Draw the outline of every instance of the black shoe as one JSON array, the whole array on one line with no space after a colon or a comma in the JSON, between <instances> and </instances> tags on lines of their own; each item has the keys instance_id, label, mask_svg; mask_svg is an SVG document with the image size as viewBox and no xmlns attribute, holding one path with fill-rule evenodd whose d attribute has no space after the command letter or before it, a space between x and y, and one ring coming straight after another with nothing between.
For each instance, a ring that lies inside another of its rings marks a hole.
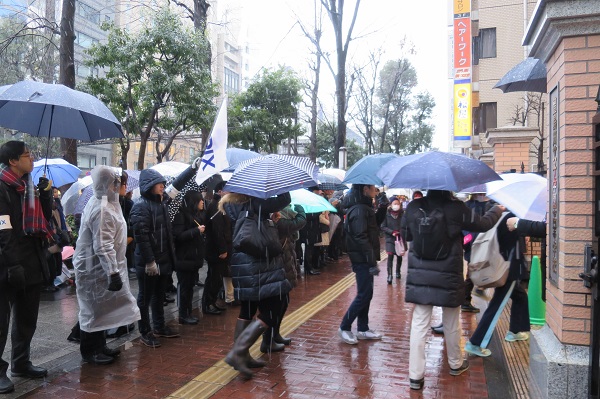
<instances>
[{"instance_id":1,"label":"black shoe","mask_svg":"<svg viewBox=\"0 0 600 399\"><path fill-rule=\"evenodd\" d=\"M443 324L441 322L440 324L436 326L432 326L431 328L434 333L439 334L444 334L443 328Z\"/></svg>"},{"instance_id":2,"label":"black shoe","mask_svg":"<svg viewBox=\"0 0 600 399\"><path fill-rule=\"evenodd\" d=\"M470 303L463 305L461 305L461 311L465 312L478 313L480 312L480 309L475 307Z\"/></svg>"},{"instance_id":3,"label":"black shoe","mask_svg":"<svg viewBox=\"0 0 600 399\"><path fill-rule=\"evenodd\" d=\"M189 317L179 317L179 324L184 325L194 325L198 324L199 320L195 318Z\"/></svg>"},{"instance_id":4,"label":"black shoe","mask_svg":"<svg viewBox=\"0 0 600 399\"><path fill-rule=\"evenodd\" d=\"M16 377L42 378L47 376L47 369L29 364L25 369L21 370L11 370L11 376Z\"/></svg>"},{"instance_id":5,"label":"black shoe","mask_svg":"<svg viewBox=\"0 0 600 399\"><path fill-rule=\"evenodd\" d=\"M175 299L170 296L166 294L164 300L165 303L174 303L175 301Z\"/></svg>"},{"instance_id":6,"label":"black shoe","mask_svg":"<svg viewBox=\"0 0 600 399\"><path fill-rule=\"evenodd\" d=\"M181 335L177 332L173 331L170 327L166 326L162 328L162 329L154 331L154 335L157 337L173 338L177 338Z\"/></svg>"},{"instance_id":7,"label":"black shoe","mask_svg":"<svg viewBox=\"0 0 600 399\"><path fill-rule=\"evenodd\" d=\"M205 285L205 284L199 281L194 284L199 287L204 287Z\"/></svg>"},{"instance_id":8,"label":"black shoe","mask_svg":"<svg viewBox=\"0 0 600 399\"><path fill-rule=\"evenodd\" d=\"M109 348L109 347L105 345L102 350L102 354L107 355L105 356L115 357L119 356L121 352L118 348Z\"/></svg>"},{"instance_id":9,"label":"black shoe","mask_svg":"<svg viewBox=\"0 0 600 399\"><path fill-rule=\"evenodd\" d=\"M415 390L420 390L423 388L424 384L424 378L418 380L410 379L409 378L410 384L410 389Z\"/></svg>"},{"instance_id":10,"label":"black shoe","mask_svg":"<svg viewBox=\"0 0 600 399\"><path fill-rule=\"evenodd\" d=\"M320 275L321 273L321 272L317 270L312 270L312 269L308 271L307 270L307 274L312 275Z\"/></svg>"},{"instance_id":11,"label":"black shoe","mask_svg":"<svg viewBox=\"0 0 600 399\"><path fill-rule=\"evenodd\" d=\"M396 279L401 279L401 274L400 273L396 273Z\"/></svg>"},{"instance_id":12,"label":"black shoe","mask_svg":"<svg viewBox=\"0 0 600 399\"><path fill-rule=\"evenodd\" d=\"M235 300L231 302L227 302L225 303L229 306L240 306L241 304L241 302L239 300Z\"/></svg>"},{"instance_id":13,"label":"black shoe","mask_svg":"<svg viewBox=\"0 0 600 399\"><path fill-rule=\"evenodd\" d=\"M73 342L79 343L80 341L80 337L72 332L71 332L67 338L68 341Z\"/></svg>"},{"instance_id":14,"label":"black shoe","mask_svg":"<svg viewBox=\"0 0 600 399\"><path fill-rule=\"evenodd\" d=\"M9 393L14 391L14 385L11 380L7 377L5 373L3 373L0 377L0 394L2 394Z\"/></svg>"},{"instance_id":15,"label":"black shoe","mask_svg":"<svg viewBox=\"0 0 600 399\"><path fill-rule=\"evenodd\" d=\"M143 344L149 347L156 348L161 346L161 345L160 341L155 337L155 335L151 332L141 335L140 340Z\"/></svg>"},{"instance_id":16,"label":"black shoe","mask_svg":"<svg viewBox=\"0 0 600 399\"><path fill-rule=\"evenodd\" d=\"M208 314L215 315L219 315L223 312L220 310L215 306L211 304L203 310L203 313Z\"/></svg>"},{"instance_id":17,"label":"black shoe","mask_svg":"<svg viewBox=\"0 0 600 399\"><path fill-rule=\"evenodd\" d=\"M221 311L225 311L227 309L225 301L221 299L217 299L217 300L214 304L214 305L217 309Z\"/></svg>"},{"instance_id":18,"label":"black shoe","mask_svg":"<svg viewBox=\"0 0 600 399\"><path fill-rule=\"evenodd\" d=\"M390 275L389 274L387 278L387 282L390 286L392 283L392 276Z\"/></svg>"},{"instance_id":19,"label":"black shoe","mask_svg":"<svg viewBox=\"0 0 600 399\"><path fill-rule=\"evenodd\" d=\"M101 352L96 354L85 356L83 356L83 360L88 363L90 364L101 365L106 365L110 364L114 362L115 358L111 356L109 356Z\"/></svg>"}]
</instances>

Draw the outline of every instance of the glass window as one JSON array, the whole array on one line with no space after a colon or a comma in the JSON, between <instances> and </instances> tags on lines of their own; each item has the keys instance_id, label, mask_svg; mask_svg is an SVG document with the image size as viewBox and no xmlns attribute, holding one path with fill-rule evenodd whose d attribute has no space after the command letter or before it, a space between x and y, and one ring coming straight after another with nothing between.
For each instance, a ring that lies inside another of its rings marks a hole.
<instances>
[{"instance_id":1,"label":"glass window","mask_svg":"<svg viewBox=\"0 0 600 399\"><path fill-rule=\"evenodd\" d=\"M239 79L239 75L229 68L225 67L224 70L224 80L223 85L225 92L230 93L238 93L240 90Z\"/></svg>"},{"instance_id":2,"label":"glass window","mask_svg":"<svg viewBox=\"0 0 600 399\"><path fill-rule=\"evenodd\" d=\"M102 157L101 159L102 165L107 165L107 157Z\"/></svg>"},{"instance_id":3,"label":"glass window","mask_svg":"<svg viewBox=\"0 0 600 399\"><path fill-rule=\"evenodd\" d=\"M83 18L96 24L99 24L100 20L100 15L99 11L92 7L82 2L78 1L76 5L76 15L77 15Z\"/></svg>"},{"instance_id":4,"label":"glass window","mask_svg":"<svg viewBox=\"0 0 600 399\"><path fill-rule=\"evenodd\" d=\"M480 107L473 110L474 132L475 134L484 133L489 130L497 127L497 103L480 103Z\"/></svg>"},{"instance_id":5,"label":"glass window","mask_svg":"<svg viewBox=\"0 0 600 399\"><path fill-rule=\"evenodd\" d=\"M479 35L473 38L473 65L479 65L479 59L488 58L496 58L496 28L487 28L479 30Z\"/></svg>"},{"instance_id":6,"label":"glass window","mask_svg":"<svg viewBox=\"0 0 600 399\"><path fill-rule=\"evenodd\" d=\"M94 44L98 43L99 41L86 34L81 32L75 31L75 44L76 44L82 47L87 48L91 47Z\"/></svg>"}]
</instances>

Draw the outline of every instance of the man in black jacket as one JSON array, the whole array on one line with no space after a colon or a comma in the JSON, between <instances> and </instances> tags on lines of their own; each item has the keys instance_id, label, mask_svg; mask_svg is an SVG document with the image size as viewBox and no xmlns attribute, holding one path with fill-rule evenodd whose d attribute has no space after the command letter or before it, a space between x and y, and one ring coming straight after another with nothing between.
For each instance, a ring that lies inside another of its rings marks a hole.
<instances>
[{"instance_id":1,"label":"man in black jacket","mask_svg":"<svg viewBox=\"0 0 600 399\"><path fill-rule=\"evenodd\" d=\"M33 366L30 360L30 346L37 324L41 287L49 278L49 272L45 254L48 240L51 235L48 221L52 212L52 193L48 179L41 177L37 189L33 187L30 174L33 169L33 156L26 144L19 141L10 141L0 146L0 332L0 353L4 352L7 340L9 323L12 315L13 320L11 333L12 347L11 376L18 377L41 378L47 376L47 369ZM14 391L14 385L7 376L8 363L0 357L0 394Z\"/></svg>"}]
</instances>

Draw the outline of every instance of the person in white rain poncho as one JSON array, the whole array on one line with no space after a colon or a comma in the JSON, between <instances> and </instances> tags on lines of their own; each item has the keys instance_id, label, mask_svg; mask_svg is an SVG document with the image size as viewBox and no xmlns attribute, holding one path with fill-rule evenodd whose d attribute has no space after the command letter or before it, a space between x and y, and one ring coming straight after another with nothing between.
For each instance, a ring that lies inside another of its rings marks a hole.
<instances>
[{"instance_id":1,"label":"person in white rain poncho","mask_svg":"<svg viewBox=\"0 0 600 399\"><path fill-rule=\"evenodd\" d=\"M95 364L110 364L120 351L106 347L105 330L132 323L140 319L140 313L135 299L130 291L126 258L127 238L127 227L119 203L119 192L121 184L121 174L118 169L106 166L97 166L91 172L94 194L84 209L73 261L77 284L77 295L79 306L79 320L81 331L80 351L84 361Z\"/></svg>"}]
</instances>

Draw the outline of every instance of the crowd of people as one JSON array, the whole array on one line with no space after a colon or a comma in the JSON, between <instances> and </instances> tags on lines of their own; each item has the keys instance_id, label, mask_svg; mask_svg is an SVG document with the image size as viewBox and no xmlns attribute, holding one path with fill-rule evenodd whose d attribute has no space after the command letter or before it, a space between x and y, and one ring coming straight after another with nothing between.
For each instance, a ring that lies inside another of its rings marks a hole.
<instances>
[{"instance_id":1,"label":"crowd of people","mask_svg":"<svg viewBox=\"0 0 600 399\"><path fill-rule=\"evenodd\" d=\"M23 142L10 141L0 147L0 249L3 255L0 270L0 349L3 354L12 318L11 376L44 377L48 371L30 363L30 344L36 327L41 292L52 278L53 258L62 266L50 248L64 246L64 240L77 235L73 263L79 308L78 322L70 338L79 342L83 361L100 365L113 363L121 351L107 346L106 332L138 322L141 343L154 349L161 346L160 338L176 338L180 334L165 323L164 307L175 273L180 325L196 325L200 320L193 314L193 295L200 267L208 265L200 306L202 314L217 316L238 304L239 314L232 332L234 344L224 360L248 379L256 368L265 366L264 360L252 358L248 349L262 336L262 353L282 351L292 340L280 334L281 324L300 276L318 276L325 265L348 255L356 280L357 294L340 322L339 335L342 341L355 346L359 340L380 340L383 336L369 327L369 311L374 288L374 276L379 275L380 242L383 237L387 259L387 284L400 279L404 256L407 264L406 302L413 304L409 365L410 387L419 391L424 385L425 347L433 306L442 307L443 329L451 375L458 376L470 367L460 346L460 310L469 311L471 288L464 275L464 260L469 250L464 236L491 229L501 217L505 219L500 246L502 254L511 259L511 273L507 287L498 287L489 307L464 350L479 357L491 354L481 343L501 300L508 294L514 300L508 341L527 339L529 328L526 295L517 283L523 278L523 254L519 244L520 234L542 234L541 226L531 233L531 224L520 222L500 204L475 209L445 190L415 191L411 200L403 196L387 196L373 185L354 184L350 190L336 191L315 185L308 190L327 199L337 212L308 212L300 205L292 205L289 192L265 199L225 191L225 182L219 183L208 192L180 191L195 176L198 160L167 186L167 179L153 168L140 172L140 197L133 201L126 194L127 174L119 169L96 165L91 174L94 194L84 208L77 231L70 230L49 181L42 177L35 188L29 175L34 165L29 149ZM11 392L15 387L7 375L8 363L0 357L0 393ZM180 209L171 221L168 205L178 195L183 195ZM128 282L133 269L138 282L137 299L132 293ZM431 228L444 233L427 236L423 215ZM516 232L517 224L526 228L527 233ZM351 328L356 320L356 334Z\"/></svg>"}]
</instances>

